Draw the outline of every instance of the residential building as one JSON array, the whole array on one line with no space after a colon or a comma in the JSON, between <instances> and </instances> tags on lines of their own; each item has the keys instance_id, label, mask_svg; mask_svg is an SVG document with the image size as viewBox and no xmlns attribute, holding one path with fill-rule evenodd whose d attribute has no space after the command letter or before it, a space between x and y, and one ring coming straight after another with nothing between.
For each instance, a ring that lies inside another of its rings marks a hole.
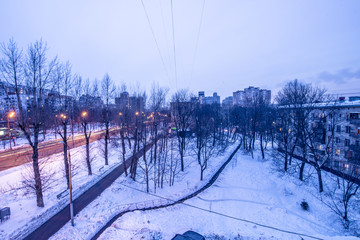
<instances>
[{"instance_id":1,"label":"residential building","mask_svg":"<svg viewBox=\"0 0 360 240\"><path fill-rule=\"evenodd\" d=\"M228 96L230 97L226 97L222 102L222 107L226 109L230 109L233 105L233 96Z\"/></svg>"},{"instance_id":2,"label":"residential building","mask_svg":"<svg viewBox=\"0 0 360 240\"><path fill-rule=\"evenodd\" d=\"M199 91L198 96L198 102L201 104L220 104L220 96L217 95L217 92L215 92L214 91L213 96L207 96L206 98L205 93L204 91Z\"/></svg>"},{"instance_id":3,"label":"residential building","mask_svg":"<svg viewBox=\"0 0 360 240\"><path fill-rule=\"evenodd\" d=\"M353 170L356 174L360 174L360 99L357 97L349 97L348 101L342 98L335 102L321 103L317 104L312 112L310 123L314 129L315 137L315 145L317 152L321 155L329 154L330 158L327 164L331 168L349 172Z\"/></svg>"},{"instance_id":4,"label":"residential building","mask_svg":"<svg viewBox=\"0 0 360 240\"><path fill-rule=\"evenodd\" d=\"M257 87L249 86L251 87L246 88L242 91L238 90L240 91L233 92L233 105L240 106L245 106L250 102L254 101L256 99L261 97L265 102L266 104L270 104L271 100L271 90L261 89Z\"/></svg>"},{"instance_id":5,"label":"residential building","mask_svg":"<svg viewBox=\"0 0 360 240\"><path fill-rule=\"evenodd\" d=\"M131 96L133 97L129 97L129 104L130 110L134 111L135 112L143 112L145 107L145 102L143 97L141 96Z\"/></svg>"},{"instance_id":6,"label":"residential building","mask_svg":"<svg viewBox=\"0 0 360 240\"><path fill-rule=\"evenodd\" d=\"M120 93L120 96L115 98L115 103L118 108L123 109L129 109L130 107L129 97L129 93L125 91L125 92Z\"/></svg>"}]
</instances>

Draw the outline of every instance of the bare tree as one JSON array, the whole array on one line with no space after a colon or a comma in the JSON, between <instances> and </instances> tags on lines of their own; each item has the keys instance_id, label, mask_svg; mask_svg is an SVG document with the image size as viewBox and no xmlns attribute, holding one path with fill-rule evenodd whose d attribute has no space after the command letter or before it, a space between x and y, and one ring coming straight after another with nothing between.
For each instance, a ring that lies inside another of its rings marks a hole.
<instances>
[{"instance_id":1,"label":"bare tree","mask_svg":"<svg viewBox=\"0 0 360 240\"><path fill-rule=\"evenodd\" d=\"M309 151L307 143L309 139L308 130L311 127L309 123L311 122L311 114L316 106L316 104L322 101L324 96L325 90L315 87L313 87L309 84L304 84L295 79L287 84L278 94L277 101L280 106L287 106L289 111L288 114L292 117L293 129L289 129L292 131L295 131L297 148L298 148L302 158L299 174L299 179L303 181L303 175L305 164L310 162L309 159Z\"/></svg>"},{"instance_id":2,"label":"bare tree","mask_svg":"<svg viewBox=\"0 0 360 240\"><path fill-rule=\"evenodd\" d=\"M335 182L334 180L333 189L330 189L329 200L323 199L322 198L322 202L326 204L329 208L339 216L342 222L345 229L349 229L351 221L349 217L351 211L358 211L352 208L357 204L353 200L358 192L360 185L354 182L344 175L342 178L337 176ZM354 168L350 172L349 176L354 178L357 177L356 173Z\"/></svg>"},{"instance_id":3,"label":"bare tree","mask_svg":"<svg viewBox=\"0 0 360 240\"><path fill-rule=\"evenodd\" d=\"M197 160L200 167L200 180L203 180L203 174L206 169L208 165L208 160L212 157L214 152L215 146L212 142L212 131L214 120L211 114L211 105L202 105L198 104L195 113L195 126L194 130L196 138L195 152L197 156Z\"/></svg>"},{"instance_id":4,"label":"bare tree","mask_svg":"<svg viewBox=\"0 0 360 240\"><path fill-rule=\"evenodd\" d=\"M190 101L191 95L186 89L182 89L177 91L172 97L171 108L171 112L172 118L175 123L178 149L180 155L181 171L184 171L184 156L186 148L187 137L187 133L190 129L192 122L193 118L193 114L195 110L194 104Z\"/></svg>"},{"instance_id":5,"label":"bare tree","mask_svg":"<svg viewBox=\"0 0 360 240\"><path fill-rule=\"evenodd\" d=\"M65 173L68 189L70 185L69 167L68 158L68 151L69 147L68 140L68 127L70 118L70 114L72 107L72 101L69 95L72 87L71 65L68 61L65 65L59 64L56 68L54 81L58 87L58 101L60 105L59 111L57 117L58 121L62 127L62 129L58 129L58 133L62 139L63 145L64 161Z\"/></svg>"},{"instance_id":6,"label":"bare tree","mask_svg":"<svg viewBox=\"0 0 360 240\"><path fill-rule=\"evenodd\" d=\"M42 207L44 206L43 195L43 188L41 178L41 173L39 167L39 157L38 153L39 135L40 129L43 123L44 115L44 107L45 90L49 85L52 74L57 63L57 58L54 59L49 62L46 56L47 46L42 40L37 41L29 46L26 56L23 59L22 51L18 49L16 43L11 39L7 46L3 46L3 53L5 57L1 62L1 71L6 80L14 85L17 97L18 107L17 121L19 127L24 134L28 142L32 149L32 158L34 175L35 189L37 200L37 206ZM31 107L27 110L23 108L22 95L24 91L28 92ZM23 82L26 84L26 87L20 84Z\"/></svg>"},{"instance_id":7,"label":"bare tree","mask_svg":"<svg viewBox=\"0 0 360 240\"><path fill-rule=\"evenodd\" d=\"M110 119L110 115L109 102L115 93L116 88L113 82L108 74L106 74L103 78L101 86L102 86L102 95L105 103L105 107L103 112L103 116L105 127L105 144L104 153L105 161L105 165L108 165L108 145L110 138L109 129Z\"/></svg>"}]
</instances>

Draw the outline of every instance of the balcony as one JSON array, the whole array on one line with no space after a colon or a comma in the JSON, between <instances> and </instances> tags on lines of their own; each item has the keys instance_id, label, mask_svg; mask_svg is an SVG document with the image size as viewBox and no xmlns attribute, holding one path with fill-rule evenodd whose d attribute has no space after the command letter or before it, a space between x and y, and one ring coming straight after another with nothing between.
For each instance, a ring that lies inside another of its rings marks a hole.
<instances>
[{"instance_id":1,"label":"balcony","mask_svg":"<svg viewBox=\"0 0 360 240\"><path fill-rule=\"evenodd\" d=\"M349 134L349 136L357 139L360 139L360 133L354 132L353 132Z\"/></svg>"},{"instance_id":2,"label":"balcony","mask_svg":"<svg viewBox=\"0 0 360 240\"><path fill-rule=\"evenodd\" d=\"M360 119L350 119L349 121L351 122L349 123L357 126L360 126Z\"/></svg>"}]
</instances>

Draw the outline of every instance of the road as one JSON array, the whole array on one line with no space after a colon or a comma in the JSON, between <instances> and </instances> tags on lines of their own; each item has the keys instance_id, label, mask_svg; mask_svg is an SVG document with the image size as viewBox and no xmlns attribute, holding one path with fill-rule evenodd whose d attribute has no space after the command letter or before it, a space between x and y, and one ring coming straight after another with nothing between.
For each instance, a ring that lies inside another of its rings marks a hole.
<instances>
[{"instance_id":1,"label":"road","mask_svg":"<svg viewBox=\"0 0 360 240\"><path fill-rule=\"evenodd\" d=\"M89 189L73 201L74 215L78 213L83 209L95 199L107 188L124 172L124 166L125 165L121 164L110 172L110 173ZM48 239L65 225L70 219L70 214L69 205L68 205L54 216L26 237L23 239L30 240ZM136 155L137 159L143 155L143 149L141 149ZM126 160L126 166L130 166L132 156ZM150 149L153 144L151 143L146 146L146 152Z\"/></svg>"},{"instance_id":2,"label":"road","mask_svg":"<svg viewBox=\"0 0 360 240\"><path fill-rule=\"evenodd\" d=\"M24 163L33 161L31 158L32 154L32 148L27 144L23 146L13 149L9 149L0 153L0 171L1 171L24 164ZM54 154L63 152L63 144L61 138L57 139L39 143L39 158L43 158ZM69 137L68 142L69 148L79 147L80 146L85 145L86 141L84 135L81 134L73 137L75 138ZM93 132L90 139L90 143L98 140L102 138L105 134L105 130ZM118 132L120 128L110 128L110 134L114 134Z\"/></svg>"}]
</instances>

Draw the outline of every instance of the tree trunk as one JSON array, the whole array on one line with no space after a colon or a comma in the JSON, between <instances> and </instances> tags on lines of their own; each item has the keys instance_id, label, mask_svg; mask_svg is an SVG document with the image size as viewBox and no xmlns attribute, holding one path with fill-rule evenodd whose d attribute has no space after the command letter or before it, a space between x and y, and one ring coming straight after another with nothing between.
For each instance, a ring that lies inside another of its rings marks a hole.
<instances>
[{"instance_id":1,"label":"tree trunk","mask_svg":"<svg viewBox=\"0 0 360 240\"><path fill-rule=\"evenodd\" d=\"M261 146L262 159L266 158L265 157L264 154L263 139L263 134L260 134L260 148Z\"/></svg>"},{"instance_id":2,"label":"tree trunk","mask_svg":"<svg viewBox=\"0 0 360 240\"><path fill-rule=\"evenodd\" d=\"M87 122L83 122L82 125L84 130L84 134L86 142L86 162L88 170L88 175L92 175L92 171L90 159L90 153L89 140L91 135L91 131L88 135L87 132Z\"/></svg>"},{"instance_id":3,"label":"tree trunk","mask_svg":"<svg viewBox=\"0 0 360 240\"><path fill-rule=\"evenodd\" d=\"M34 139L32 159L33 161L33 165L35 185L35 189L37 201L37 206L40 207L44 207L43 195L42 190L42 184L39 166L38 157L38 139L39 129L36 125L35 127L34 132Z\"/></svg>"},{"instance_id":4,"label":"tree trunk","mask_svg":"<svg viewBox=\"0 0 360 240\"><path fill-rule=\"evenodd\" d=\"M86 160L88 171L88 175L92 175L92 171L90 159L90 155L89 140L90 136L89 136L87 137L86 138Z\"/></svg>"},{"instance_id":5,"label":"tree trunk","mask_svg":"<svg viewBox=\"0 0 360 240\"><path fill-rule=\"evenodd\" d=\"M107 121L105 124L106 128L105 135L105 149L104 153L105 157L105 165L108 165L108 149L109 133L109 124Z\"/></svg>"},{"instance_id":6,"label":"tree trunk","mask_svg":"<svg viewBox=\"0 0 360 240\"><path fill-rule=\"evenodd\" d=\"M322 179L321 170L319 166L317 166L315 167L318 177L319 191L320 193L323 192L323 183Z\"/></svg>"},{"instance_id":7,"label":"tree trunk","mask_svg":"<svg viewBox=\"0 0 360 240\"><path fill-rule=\"evenodd\" d=\"M305 162L303 161L301 164L300 168L299 179L299 180L303 181L303 174L305 166Z\"/></svg>"},{"instance_id":8,"label":"tree trunk","mask_svg":"<svg viewBox=\"0 0 360 240\"><path fill-rule=\"evenodd\" d=\"M125 143L124 134L121 129L120 135L121 135L122 151L122 156L124 168L125 176L129 175L128 174L127 172L126 161L125 157L126 155L126 150Z\"/></svg>"},{"instance_id":9,"label":"tree trunk","mask_svg":"<svg viewBox=\"0 0 360 240\"><path fill-rule=\"evenodd\" d=\"M70 186L70 182L69 169L68 156L67 151L68 151L67 134L67 125L63 123L63 145L64 159L65 173L67 184L68 190Z\"/></svg>"},{"instance_id":10,"label":"tree trunk","mask_svg":"<svg viewBox=\"0 0 360 240\"><path fill-rule=\"evenodd\" d=\"M130 169L130 173L131 177L135 182L136 176L137 159L136 152L138 142L137 129L135 131L134 144L133 153Z\"/></svg>"}]
</instances>

